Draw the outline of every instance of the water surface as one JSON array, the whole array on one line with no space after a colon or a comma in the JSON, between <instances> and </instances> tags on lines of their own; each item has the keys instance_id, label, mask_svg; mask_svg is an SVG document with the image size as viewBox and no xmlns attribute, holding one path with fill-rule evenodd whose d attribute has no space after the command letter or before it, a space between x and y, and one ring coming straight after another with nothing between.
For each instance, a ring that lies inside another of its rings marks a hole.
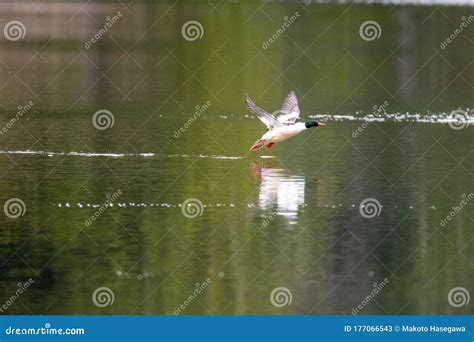
<instances>
[{"instance_id":1,"label":"water surface","mask_svg":"<svg viewBox=\"0 0 474 342\"><path fill-rule=\"evenodd\" d=\"M466 30L443 50L440 45L472 11L472 7L317 5L302 6L294 3L191 5L170 2L165 4L134 3L127 8L110 4L42 4L38 8L4 5L3 20L22 19L28 31L24 39L15 42L1 40L1 126L5 125L32 100L33 106L0 137L0 188L3 201L19 197L26 205L26 214L15 219L0 215L0 300L5 303L30 277L34 282L3 314L173 314L183 304L182 314L350 314L383 281L385 285L359 314L473 314L472 305L455 308L448 303L449 290L461 286L473 293L473 203L469 203L446 224L440 224L473 191L473 126L453 130L446 120L455 109L469 114L473 106L472 30ZM312 129L269 150L251 152L247 149L264 133L264 126L244 107L242 97L246 92L267 111L276 111L289 90L297 92L303 120L312 117L328 121L328 127ZM180 35L183 23L198 19L204 30L201 40L187 41ZM124 16L89 50L83 45L119 10ZM382 31L379 39L366 42L359 34L359 26L370 19L379 23ZM103 108L113 113L114 126L101 131L92 124L93 114ZM93 292L103 286L113 291L114 304L101 308L93 303ZM271 304L270 293L280 286L291 292L291 304L280 308ZM378 216L369 219L361 215L360 203L371 197L379 202ZM299 18L265 50L262 45L298 10ZM189 199L202 204L195 218L184 216L182 203ZM191 301L197 287L204 289ZM385 111L373 110L386 102Z\"/></svg>"}]
</instances>

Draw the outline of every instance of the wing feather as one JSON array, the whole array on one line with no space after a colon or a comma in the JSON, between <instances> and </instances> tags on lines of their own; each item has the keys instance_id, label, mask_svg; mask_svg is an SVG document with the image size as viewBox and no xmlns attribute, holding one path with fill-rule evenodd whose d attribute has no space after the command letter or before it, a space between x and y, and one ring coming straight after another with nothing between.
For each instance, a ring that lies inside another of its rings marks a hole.
<instances>
[{"instance_id":1,"label":"wing feather","mask_svg":"<svg viewBox=\"0 0 474 342\"><path fill-rule=\"evenodd\" d=\"M275 127L282 126L282 123L276 119L273 115L267 112L255 105L255 104L250 98L247 94L244 99L246 105L249 110L255 114L256 114L259 119L266 125L269 130L273 129Z\"/></svg>"},{"instance_id":2,"label":"wing feather","mask_svg":"<svg viewBox=\"0 0 474 342\"><path fill-rule=\"evenodd\" d=\"M300 114L300 110L298 105L298 101L296 95L292 90L287 96L283 103L281 110L283 114L278 117L278 121L284 124L293 124L298 119Z\"/></svg>"}]
</instances>

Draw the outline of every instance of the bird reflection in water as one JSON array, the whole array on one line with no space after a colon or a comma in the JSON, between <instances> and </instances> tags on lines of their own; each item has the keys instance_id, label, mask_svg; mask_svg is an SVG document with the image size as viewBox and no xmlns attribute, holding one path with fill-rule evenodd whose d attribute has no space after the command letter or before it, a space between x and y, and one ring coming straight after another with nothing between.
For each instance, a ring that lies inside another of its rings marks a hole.
<instances>
[{"instance_id":1,"label":"bird reflection in water","mask_svg":"<svg viewBox=\"0 0 474 342\"><path fill-rule=\"evenodd\" d=\"M304 205L305 191L305 176L290 173L288 169L274 168L269 164L263 166L256 163L252 163L251 168L253 175L260 180L260 188L258 205L260 209L267 211L271 209L271 215L283 216L287 220L288 224L293 225L297 223L297 217L300 207Z\"/></svg>"}]
</instances>

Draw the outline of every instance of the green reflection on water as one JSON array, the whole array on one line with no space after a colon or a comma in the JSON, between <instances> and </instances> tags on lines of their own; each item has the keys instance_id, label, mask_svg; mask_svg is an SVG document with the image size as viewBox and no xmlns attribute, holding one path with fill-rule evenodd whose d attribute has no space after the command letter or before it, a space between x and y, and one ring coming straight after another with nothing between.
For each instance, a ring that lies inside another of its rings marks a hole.
<instances>
[{"instance_id":1,"label":"green reflection on water","mask_svg":"<svg viewBox=\"0 0 474 342\"><path fill-rule=\"evenodd\" d=\"M228 4L220 4L218 12L209 5L157 5L137 4L89 51L83 45L95 31L63 30L65 34L48 41L51 27L60 30L64 22L34 22L34 13L24 19L31 33L20 43L1 42L5 55L2 126L11 119L18 105L33 100L34 106L16 125L0 137L3 150L71 152L155 153L151 156L92 157L2 154L1 186L4 200L17 196L25 201L28 212L18 220L1 216L0 239L2 302L7 301L21 283L33 278L35 283L2 314L171 314L187 301L183 314L349 314L386 277L390 283L365 307L361 314L472 314L470 306L455 309L448 304L447 294L455 285L470 288L473 268L472 203L444 227L439 224L473 187L472 129L454 131L444 124L370 123L357 138L351 136L362 122L329 122L328 128L311 130L266 152L248 153L248 148L263 132L263 127L244 107L241 96L247 91L262 107L274 112L290 89L297 91L303 116L319 113L342 114L371 113L374 106L388 101L388 112L439 113L472 106L472 53L468 53L473 31L467 32L442 51L439 46L471 8L443 8L442 14L429 7L348 6L314 5L303 9L293 4ZM114 112L115 126L102 132L95 129L91 122L92 114L103 107ZM205 29L202 39L191 43L181 38L181 25L188 20L199 20ZM380 39L368 43L359 37L359 25L366 20L377 20L383 29ZM370 220L359 215L359 202L373 196L383 205L380 215ZM184 217L179 206L187 198L198 198L205 206L202 215L192 219ZM275 287L287 287L292 293L292 304L281 309L271 305L270 294ZM116 296L112 306L97 308L91 299L94 290L105 285ZM123 194L88 227L84 221L97 211L86 204L100 205L119 188ZM262 46L296 10L302 15L266 50ZM177 139L173 133L185 124L197 108L209 101L212 105ZM90 10L99 22L121 7L110 5ZM189 299L208 277L212 282L195 298ZM81 14L67 25L75 25L84 18ZM236 157L240 159L220 159L215 156Z\"/></svg>"}]
</instances>

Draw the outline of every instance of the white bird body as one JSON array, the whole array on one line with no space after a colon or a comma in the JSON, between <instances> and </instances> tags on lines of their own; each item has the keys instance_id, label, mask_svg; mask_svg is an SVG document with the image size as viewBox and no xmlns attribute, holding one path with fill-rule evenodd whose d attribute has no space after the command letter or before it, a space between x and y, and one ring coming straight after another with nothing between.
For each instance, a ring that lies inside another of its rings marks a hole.
<instances>
[{"instance_id":1,"label":"white bird body","mask_svg":"<svg viewBox=\"0 0 474 342\"><path fill-rule=\"evenodd\" d=\"M266 145L269 149L274 143L286 140L294 136L311 127L324 126L326 125L317 121L300 122L296 122L300 114L298 103L295 93L291 91L283 102L282 109L276 113L280 114L277 118L273 115L256 106L254 102L247 96L245 96L245 103L248 109L254 113L267 127L267 132L249 149L252 150L258 149Z\"/></svg>"},{"instance_id":2,"label":"white bird body","mask_svg":"<svg viewBox=\"0 0 474 342\"><path fill-rule=\"evenodd\" d=\"M263 135L261 139L265 140L266 143L274 143L283 141L288 139L298 134L307 129L304 123L299 122L292 125L278 127L267 132Z\"/></svg>"}]
</instances>

